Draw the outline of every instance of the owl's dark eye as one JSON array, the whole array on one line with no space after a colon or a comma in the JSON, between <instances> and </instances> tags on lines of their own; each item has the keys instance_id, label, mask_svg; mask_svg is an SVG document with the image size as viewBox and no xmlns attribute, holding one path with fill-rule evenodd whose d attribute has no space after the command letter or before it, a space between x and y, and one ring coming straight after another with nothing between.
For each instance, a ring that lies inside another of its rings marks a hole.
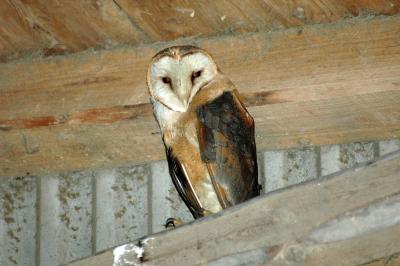
<instances>
[{"instance_id":1,"label":"owl's dark eye","mask_svg":"<svg viewBox=\"0 0 400 266\"><path fill-rule=\"evenodd\" d=\"M192 84L196 78L200 77L203 71L201 70L197 71L192 72L191 78Z\"/></svg>"},{"instance_id":2,"label":"owl's dark eye","mask_svg":"<svg viewBox=\"0 0 400 266\"><path fill-rule=\"evenodd\" d=\"M167 84L171 84L171 79L168 77L162 77L162 79L163 83Z\"/></svg>"}]
</instances>

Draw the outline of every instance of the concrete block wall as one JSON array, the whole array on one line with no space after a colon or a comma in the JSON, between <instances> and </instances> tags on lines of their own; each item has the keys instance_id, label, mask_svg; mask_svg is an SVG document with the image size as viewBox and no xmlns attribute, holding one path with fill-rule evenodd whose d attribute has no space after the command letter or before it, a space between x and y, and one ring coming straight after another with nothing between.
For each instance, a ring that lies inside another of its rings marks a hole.
<instances>
[{"instance_id":1,"label":"concrete block wall","mask_svg":"<svg viewBox=\"0 0 400 266\"><path fill-rule=\"evenodd\" d=\"M146 165L91 171L85 171L38 177L17 177L0 180L0 265L61 265L83 257L89 256L114 246L131 241L147 234L162 231L166 219L170 217L179 217L185 222L191 221L192 217L178 195L170 179L166 161ZM264 188L264 193L342 170L358 163L373 160L383 155L400 149L400 139L386 141L315 147L297 150L268 151L259 153L260 181Z\"/></svg>"},{"instance_id":2,"label":"concrete block wall","mask_svg":"<svg viewBox=\"0 0 400 266\"><path fill-rule=\"evenodd\" d=\"M70 261L78 257L83 257L91 255L92 235L91 222L93 213L92 206L92 173L88 172L79 172L38 178L40 194L38 199L37 212L38 218L37 233L38 241L37 262L43 265L59 265Z\"/></svg>"},{"instance_id":3,"label":"concrete block wall","mask_svg":"<svg viewBox=\"0 0 400 266\"><path fill-rule=\"evenodd\" d=\"M93 253L101 251L125 242L132 241L151 232L149 224L149 185L151 173L149 165L121 168L108 170L98 171L94 173L94 188L95 194L93 199L95 207L93 218L95 216L93 225L94 231Z\"/></svg>"},{"instance_id":4,"label":"concrete block wall","mask_svg":"<svg viewBox=\"0 0 400 266\"><path fill-rule=\"evenodd\" d=\"M36 209L37 202L36 201L38 192L36 179L32 177L25 177L23 178L14 178L9 180L1 181L0 186L0 265L34 265L36 261L37 239L36 231L38 215Z\"/></svg>"}]
</instances>

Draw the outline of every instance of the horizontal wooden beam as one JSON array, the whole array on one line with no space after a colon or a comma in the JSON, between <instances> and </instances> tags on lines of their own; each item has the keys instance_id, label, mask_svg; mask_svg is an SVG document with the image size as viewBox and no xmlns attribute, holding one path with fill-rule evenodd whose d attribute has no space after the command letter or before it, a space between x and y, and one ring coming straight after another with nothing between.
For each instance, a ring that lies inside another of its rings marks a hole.
<instances>
[{"instance_id":1,"label":"horizontal wooden beam","mask_svg":"<svg viewBox=\"0 0 400 266\"><path fill-rule=\"evenodd\" d=\"M148 265L233 265L241 261L254 261L253 265L336 265L339 259L342 265L363 265L373 261L386 261L395 262L400 252L400 220L400 152L396 152L372 164L368 163L333 175L271 193L214 215L166 232L148 236L133 243L124 245L95 257L76 262L73 266L88 265L110 265L114 260L114 266L135 265L143 264Z\"/></svg>"},{"instance_id":2,"label":"horizontal wooden beam","mask_svg":"<svg viewBox=\"0 0 400 266\"><path fill-rule=\"evenodd\" d=\"M387 18L356 19L329 25L317 25L288 30L205 39L183 39L175 42L97 52L88 52L45 59L23 60L0 65L0 177L30 174L35 175L64 171L142 163L165 158L157 126L153 118L145 82L146 72L150 58L160 49L173 44L195 44L209 51L225 74L230 78L244 97L245 102L256 121L256 137L258 150L277 149L400 137L400 16Z\"/></svg>"},{"instance_id":3,"label":"horizontal wooden beam","mask_svg":"<svg viewBox=\"0 0 400 266\"><path fill-rule=\"evenodd\" d=\"M238 33L253 32L281 28L287 28L309 24L334 22L345 18L372 15L394 15L400 13L400 0L365 0L359 1L339 0L301 0L271 1L259 0L201 1L175 0L168 4L155 0L138 1L126 0L107 0L85 1L77 0L61 1L49 1L43 0L29 1L11 0L0 2L0 61L40 54L47 56L82 51L92 47L100 48L125 44L136 45L153 42L174 40L179 38L196 36L207 37L229 33Z\"/></svg>"},{"instance_id":4,"label":"horizontal wooden beam","mask_svg":"<svg viewBox=\"0 0 400 266\"><path fill-rule=\"evenodd\" d=\"M221 34L228 32L241 33L259 31L276 28L287 28L309 24L334 22L345 18L365 15L365 13L377 15L393 15L400 12L400 0L365 0L361 1L315 0L306 0L266 1L261 0L199 1L176 0L170 5L162 5L156 0L137 1L123 0L115 0L121 9L125 11L138 27L144 31L153 41L160 41L173 40L177 38L195 36L209 36Z\"/></svg>"}]
</instances>

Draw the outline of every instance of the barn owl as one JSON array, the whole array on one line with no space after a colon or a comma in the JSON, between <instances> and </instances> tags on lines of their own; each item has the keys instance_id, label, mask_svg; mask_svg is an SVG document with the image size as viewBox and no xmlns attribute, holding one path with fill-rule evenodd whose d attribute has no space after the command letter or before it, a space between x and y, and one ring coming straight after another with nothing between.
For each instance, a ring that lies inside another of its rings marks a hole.
<instances>
[{"instance_id":1,"label":"barn owl","mask_svg":"<svg viewBox=\"0 0 400 266\"><path fill-rule=\"evenodd\" d=\"M148 69L147 78L147 83L155 117L159 125L165 147L169 170L172 180L179 194L195 219L211 214L259 195L260 191L257 166L256 149L254 134L254 121L242 103L239 95L232 82L221 73L211 56L202 49L192 46L174 46L161 51L154 56Z\"/></svg>"}]
</instances>

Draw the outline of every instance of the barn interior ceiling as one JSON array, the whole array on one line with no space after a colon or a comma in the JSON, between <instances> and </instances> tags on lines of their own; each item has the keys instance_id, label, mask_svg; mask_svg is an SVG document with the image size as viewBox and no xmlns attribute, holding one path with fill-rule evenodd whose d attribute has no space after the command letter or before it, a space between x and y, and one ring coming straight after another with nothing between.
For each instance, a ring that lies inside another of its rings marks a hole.
<instances>
[{"instance_id":1,"label":"barn interior ceiling","mask_svg":"<svg viewBox=\"0 0 400 266\"><path fill-rule=\"evenodd\" d=\"M294 0L280 1L244 0L196 1L178 0L168 1L148 0L144 1L136 0L72 0L68 1L44 0L8 0L0 2L0 61L6 61L29 56L49 56L77 52L92 48L101 49L124 45L138 45L161 41L169 41L185 37L204 37L237 33L253 32L284 28L301 26L306 24L327 23L358 16L394 15L400 11L400 0L362 0L358 1L346 0Z\"/></svg>"},{"instance_id":2,"label":"barn interior ceiling","mask_svg":"<svg viewBox=\"0 0 400 266\"><path fill-rule=\"evenodd\" d=\"M155 236L159 246L143 247L150 264L164 265L172 257L180 264L191 255L211 254L197 258L199 264L252 248L267 252L271 263L302 261L308 265L333 265L339 257L347 265L394 265L400 261L400 225L387 224L398 213L400 153L390 158L387 154L400 148L400 0L0 0L0 255L0 265L61 265L163 229L165 220L170 217L180 217L186 210L170 180L164 146L149 100L146 78L149 62L157 51L173 44L195 44L210 52L223 73L235 84L256 124L255 133L260 169L260 179L266 192L307 180L306 184L290 189L284 189L206 222L192 224L188 227ZM73 265L111 265L112 250ZM310 236L332 236L332 231L349 233L343 239L310 243ZM312 182L308 180L329 174L337 176ZM226 227L227 222L242 216L234 227ZM362 162L366 165L348 171L341 171ZM356 229L348 230L348 223L355 220ZM388 156L373 164L369 162L384 155ZM383 215L384 219L373 219L371 214ZM224 242L221 253L213 251ZM199 235L197 245L189 244Z\"/></svg>"},{"instance_id":3,"label":"barn interior ceiling","mask_svg":"<svg viewBox=\"0 0 400 266\"><path fill-rule=\"evenodd\" d=\"M257 124L256 140L259 150L283 149L394 138L400 137L399 109L400 37L400 0L273 0L190 1L122 0L5 0L0 2L0 175L5 177L29 174L44 174L146 163L165 158L164 150L148 99L145 77L150 58L160 49L173 44L195 44L211 52L221 69L236 85Z\"/></svg>"}]
</instances>

